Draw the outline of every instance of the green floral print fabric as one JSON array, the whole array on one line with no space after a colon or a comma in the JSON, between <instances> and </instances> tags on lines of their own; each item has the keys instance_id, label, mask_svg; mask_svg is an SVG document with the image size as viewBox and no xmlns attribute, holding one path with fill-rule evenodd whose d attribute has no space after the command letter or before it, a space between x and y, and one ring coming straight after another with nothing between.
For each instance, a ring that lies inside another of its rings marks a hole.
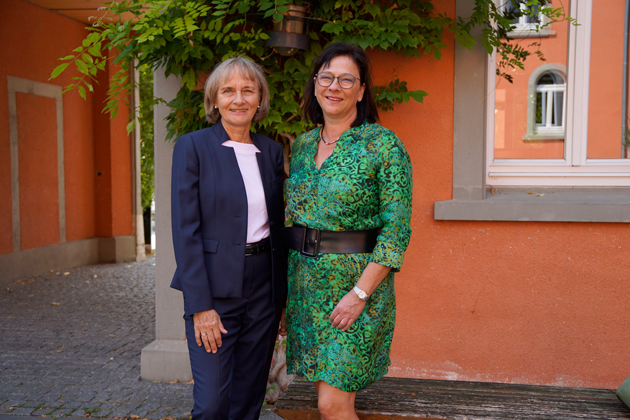
<instances>
[{"instance_id":1,"label":"green floral print fabric","mask_svg":"<svg viewBox=\"0 0 630 420\"><path fill-rule=\"evenodd\" d=\"M403 144L393 132L375 124L364 123L343 133L330 157L326 159L318 170L313 159L317 151L320 128L304 133L295 140L292 149L290 178L286 181L287 215L289 224L334 231L381 229L374 252L364 254L320 254L315 258L306 257L291 249L289 256L289 296L287 306L288 338L287 361L289 373L302 375L310 381L322 381L347 392L355 392L368 386L386 373L390 362L389 356L395 321L396 304L394 286L394 272L399 271L411 235L410 222L412 202L412 169L409 157ZM329 316L343 296L352 290L369 261L392 267L391 271L371 295L363 312L346 332L331 327Z\"/></svg>"}]
</instances>

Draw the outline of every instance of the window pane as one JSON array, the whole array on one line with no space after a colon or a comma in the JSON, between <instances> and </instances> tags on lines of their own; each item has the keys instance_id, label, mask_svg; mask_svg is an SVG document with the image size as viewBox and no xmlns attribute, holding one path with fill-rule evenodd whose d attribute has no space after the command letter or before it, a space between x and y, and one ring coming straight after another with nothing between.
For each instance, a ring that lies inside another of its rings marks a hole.
<instances>
[{"instance_id":1,"label":"window pane","mask_svg":"<svg viewBox=\"0 0 630 420\"><path fill-rule=\"evenodd\" d=\"M514 79L512 84L505 79L497 75L495 97L495 116L494 159L563 159L565 155L564 126L565 119L564 106L564 93L566 89L569 27L567 21L553 24L545 28L549 32L549 36L534 37L515 39L511 41L525 48L532 53L525 61L525 69L504 69L498 63L498 68L503 70ZM570 6L569 1L553 0L550 5L555 8L563 7L568 11ZM544 60L540 59L535 53L538 49L542 52Z\"/></svg>"},{"instance_id":2,"label":"window pane","mask_svg":"<svg viewBox=\"0 0 630 420\"><path fill-rule=\"evenodd\" d=\"M589 105L587 149L587 159L618 159L623 157L622 112L624 99L623 90L624 31L626 11L625 1L615 0L599 0L593 4L592 17L591 46L589 88Z\"/></svg>"}]
</instances>

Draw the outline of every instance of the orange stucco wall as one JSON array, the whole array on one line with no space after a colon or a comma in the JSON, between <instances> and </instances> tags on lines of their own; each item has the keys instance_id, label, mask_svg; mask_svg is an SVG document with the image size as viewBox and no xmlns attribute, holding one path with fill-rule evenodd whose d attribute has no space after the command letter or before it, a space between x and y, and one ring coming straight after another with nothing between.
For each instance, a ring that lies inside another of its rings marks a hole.
<instances>
[{"instance_id":1,"label":"orange stucco wall","mask_svg":"<svg viewBox=\"0 0 630 420\"><path fill-rule=\"evenodd\" d=\"M59 199L57 153L57 129L55 99L24 93L16 93L17 113L19 161L21 248L28 249L58 243L60 239L59 220Z\"/></svg>"},{"instance_id":2,"label":"orange stucco wall","mask_svg":"<svg viewBox=\"0 0 630 420\"><path fill-rule=\"evenodd\" d=\"M4 98L0 103L0 145L3 149L0 179L1 224L0 253L12 252L11 238L11 187L9 151L9 120L7 102L7 75L30 80L64 86L72 82L71 76L78 76L77 72L68 71L57 79L48 81L51 72L59 63L58 58L70 54L87 34L83 24L31 4L18 0L7 0L0 3L0 15L5 16L0 27L0 37L3 41L0 45L0 98ZM92 97L88 95L88 103L78 96L78 92L69 92L63 96L64 143L67 241L94 236L94 195L92 159ZM49 156L45 172L36 176L40 181L38 189L47 191L49 195L57 197L56 126L37 120L38 108L23 108L18 101L18 115L25 113L31 116L32 120L21 127L20 142L27 139L22 136L30 126L29 139L42 133L48 143L46 147L54 147L55 154ZM30 229L36 232L44 232L58 227L58 217L31 217ZM30 203L22 202L21 213L31 213ZM57 202L48 202L44 206L51 211L56 212ZM52 103L52 121L56 123L54 101L49 99ZM49 189L48 183L54 176L54 192ZM35 203L40 199L35 196L30 198ZM28 16L28 19L18 19L17 16ZM49 172L53 167L54 173Z\"/></svg>"},{"instance_id":3,"label":"orange stucco wall","mask_svg":"<svg viewBox=\"0 0 630 420\"><path fill-rule=\"evenodd\" d=\"M131 174L131 150L129 137L126 132L126 127L129 111L121 103L116 117L112 120L109 115L101 113L102 105L106 100L107 94L107 82L120 68L116 65L108 65L105 71L99 74L99 84L95 86L94 100L99 106L94 106L93 113L95 127L94 136L95 141L96 201L97 222L96 226L97 236L109 236L128 235L132 234L132 217Z\"/></svg>"},{"instance_id":4,"label":"orange stucco wall","mask_svg":"<svg viewBox=\"0 0 630 420\"><path fill-rule=\"evenodd\" d=\"M593 159L621 158L622 118L623 62L625 3L618 0L600 0L592 11L590 87L589 92L589 100L588 143L587 157Z\"/></svg>"},{"instance_id":5,"label":"orange stucco wall","mask_svg":"<svg viewBox=\"0 0 630 420\"><path fill-rule=\"evenodd\" d=\"M630 228L627 224L434 221L433 202L452 198L453 108L454 73L452 39L448 38L441 62L428 57L405 59L390 53L371 53L376 84L386 83L394 71L409 84L409 89L423 89L429 93L422 104L411 102L397 106L394 111L382 114L380 123L396 132L404 142L412 158L414 171L414 199L411 241L401 273L396 275L397 319L391 355L390 376L589 387L616 388L630 373L623 363L628 359L630 344L627 315L630 311L630 289L626 286L630 267ZM454 0L439 2L440 10L453 16Z\"/></svg>"},{"instance_id":6,"label":"orange stucco wall","mask_svg":"<svg viewBox=\"0 0 630 420\"><path fill-rule=\"evenodd\" d=\"M132 235L131 151L130 140L125 129L128 112L123 104L118 117L113 120L100 112L108 79L101 76L97 94L88 93L86 102L75 89L63 95L63 120L66 241L98 236ZM71 54L87 34L84 24L21 0L3 0L0 4L0 16L4 17L0 30L0 155L0 255L13 252L12 227L11 173L7 76L11 76L65 87L73 82L72 77L81 75L70 67L57 79L48 80L53 69L60 63L59 58ZM54 202L52 196L58 201L56 148L56 107L54 100L35 95L18 94L17 108L20 155L20 202L22 249L59 243L58 202ZM100 188L96 171L102 171L103 176L109 179L105 189ZM107 168L96 167L102 160L107 160ZM99 200L102 195L108 198L105 208ZM41 213L42 207L47 210L46 214Z\"/></svg>"}]
</instances>

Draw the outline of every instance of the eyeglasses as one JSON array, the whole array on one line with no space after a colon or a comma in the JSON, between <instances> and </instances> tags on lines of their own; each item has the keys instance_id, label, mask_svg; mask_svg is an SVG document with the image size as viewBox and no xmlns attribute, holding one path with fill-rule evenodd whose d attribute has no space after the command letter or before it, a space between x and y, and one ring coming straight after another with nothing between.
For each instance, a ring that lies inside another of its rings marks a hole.
<instances>
[{"instance_id":1,"label":"eyeglasses","mask_svg":"<svg viewBox=\"0 0 630 420\"><path fill-rule=\"evenodd\" d=\"M344 89L349 89L354 86L356 81L361 79L349 74L343 74L337 77L335 77L332 73L328 72L325 72L314 75L319 85L323 87L328 87L332 85L335 79L337 79L340 86Z\"/></svg>"}]
</instances>

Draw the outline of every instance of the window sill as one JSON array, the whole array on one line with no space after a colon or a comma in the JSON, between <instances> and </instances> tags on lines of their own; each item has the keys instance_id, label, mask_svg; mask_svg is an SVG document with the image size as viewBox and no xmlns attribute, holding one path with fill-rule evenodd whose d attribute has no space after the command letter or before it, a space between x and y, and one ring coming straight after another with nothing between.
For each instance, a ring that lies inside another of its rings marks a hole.
<instances>
[{"instance_id":1,"label":"window sill","mask_svg":"<svg viewBox=\"0 0 630 420\"><path fill-rule=\"evenodd\" d=\"M566 134L562 133L554 134L536 133L538 134L527 134L522 137L522 140L528 141L537 140L564 140Z\"/></svg>"},{"instance_id":2,"label":"window sill","mask_svg":"<svg viewBox=\"0 0 630 420\"><path fill-rule=\"evenodd\" d=\"M518 221L567 222L595 222L630 223L630 188L503 188L492 194L488 191L486 199L480 200L457 200L439 201L434 203L434 220Z\"/></svg>"},{"instance_id":3,"label":"window sill","mask_svg":"<svg viewBox=\"0 0 630 420\"><path fill-rule=\"evenodd\" d=\"M530 38L544 38L556 35L556 32L552 30L542 30L536 33L535 29L525 29L527 28L519 29L517 28L516 30L508 33L507 35L509 39Z\"/></svg>"}]
</instances>

